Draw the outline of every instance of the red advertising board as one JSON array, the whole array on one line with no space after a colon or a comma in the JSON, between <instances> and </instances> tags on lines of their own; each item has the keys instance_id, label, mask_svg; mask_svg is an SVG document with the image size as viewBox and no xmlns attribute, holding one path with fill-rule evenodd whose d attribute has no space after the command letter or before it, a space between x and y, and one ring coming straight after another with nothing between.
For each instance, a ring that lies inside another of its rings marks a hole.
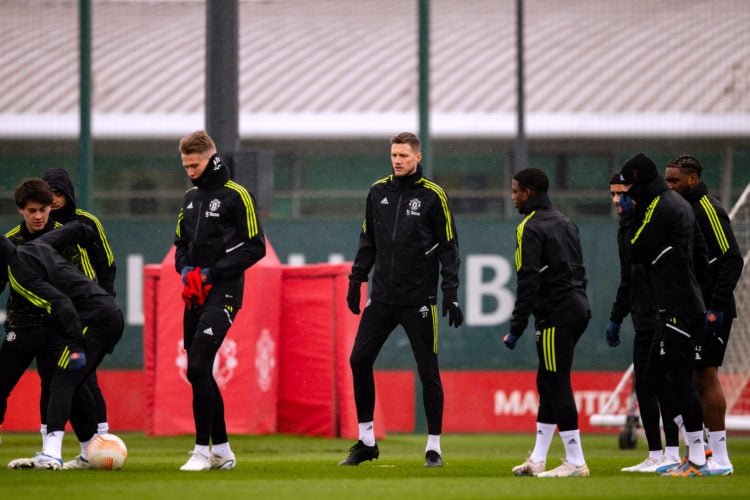
<instances>
[{"instance_id":1,"label":"red advertising board","mask_svg":"<svg viewBox=\"0 0 750 500\"><path fill-rule=\"evenodd\" d=\"M535 431L535 422L538 405L538 396L536 388L536 372L528 371L450 371L441 373L445 392L444 432L504 432ZM622 376L621 372L574 372L572 376L572 384L579 414L579 428L583 431L592 431L603 432L603 428L592 428L589 422L590 416L601 411ZM621 394L618 409L614 413L625 413L628 393Z\"/></svg>"}]
</instances>

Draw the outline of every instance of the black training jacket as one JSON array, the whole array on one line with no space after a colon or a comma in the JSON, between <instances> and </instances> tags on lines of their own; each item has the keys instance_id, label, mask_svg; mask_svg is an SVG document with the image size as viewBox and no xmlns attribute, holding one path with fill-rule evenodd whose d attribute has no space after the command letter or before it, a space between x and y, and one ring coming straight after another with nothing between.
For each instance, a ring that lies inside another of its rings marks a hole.
<instances>
[{"instance_id":1,"label":"black training jacket","mask_svg":"<svg viewBox=\"0 0 750 500\"><path fill-rule=\"evenodd\" d=\"M186 266L209 268L214 288L233 297L234 306L241 306L244 283L244 271L266 255L266 247L264 233L256 213L254 200L245 188L230 179L228 170L218 156L214 154L202 175L193 182L194 186L186 192L179 215L174 242L176 246L175 266L178 273Z\"/></svg>"},{"instance_id":2,"label":"black training jacket","mask_svg":"<svg viewBox=\"0 0 750 500\"><path fill-rule=\"evenodd\" d=\"M50 321L50 317L44 311L30 303L10 286L6 308L7 314L4 327L8 331L15 331L46 326ZM34 233L30 232L23 221L5 234L8 241L17 246L31 241L61 225L50 218L47 224L41 231ZM7 282L7 267L3 266L0 270L0 290L4 289ZM82 262L82 257L78 255L75 262ZM69 255L73 253L77 247L68 250Z\"/></svg>"},{"instance_id":3,"label":"black training jacket","mask_svg":"<svg viewBox=\"0 0 750 500\"><path fill-rule=\"evenodd\" d=\"M114 288L116 273L115 261L113 252L103 227L98 218L89 212L78 208L73 183L67 171L61 168L51 168L44 172L42 179L46 181L51 189L64 194L67 200L66 205L62 208L51 211L51 217L63 225L75 220L82 222L95 230L97 237L87 246L80 249L86 253L93 270L95 278L99 285L114 296L115 294Z\"/></svg>"},{"instance_id":4,"label":"black training jacket","mask_svg":"<svg viewBox=\"0 0 750 500\"><path fill-rule=\"evenodd\" d=\"M443 292L456 293L459 285L459 249L455 225L447 196L441 187L423 176L422 170L419 165L415 174L403 177L387 176L371 186L366 202L366 215L359 238L359 246L352 268L350 279L361 282L367 281L369 272L374 267L370 298L382 303L408 306L428 304L436 304L439 274L443 276L440 285Z\"/></svg>"},{"instance_id":5,"label":"black training jacket","mask_svg":"<svg viewBox=\"0 0 750 500\"><path fill-rule=\"evenodd\" d=\"M97 237L95 231L79 222L72 222L16 247L6 238L2 237L2 255L8 264L8 279L13 290L58 323L61 337L72 352L84 347L83 327L114 314L118 309L114 298L94 281L82 273L77 267L62 256L59 251L77 244L84 246Z\"/></svg>"},{"instance_id":6,"label":"black training jacket","mask_svg":"<svg viewBox=\"0 0 750 500\"><path fill-rule=\"evenodd\" d=\"M636 213L637 227L630 241L632 262L643 264L646 268L653 290L655 303L658 309L663 309L668 313L699 314L705 311L700 289L694 271L695 217L689 203L679 194L670 190L664 178L659 175L639 190Z\"/></svg>"},{"instance_id":7,"label":"black training jacket","mask_svg":"<svg viewBox=\"0 0 750 500\"><path fill-rule=\"evenodd\" d=\"M736 317L736 307L733 292L740 277L744 266L743 257L733 232L728 214L717 199L710 195L706 184L702 181L698 186L684 194L685 199L692 205L696 220L704 237L708 254L708 267L703 279L699 279L704 301L707 308L730 313L732 317Z\"/></svg>"},{"instance_id":8,"label":"black training jacket","mask_svg":"<svg viewBox=\"0 0 750 500\"><path fill-rule=\"evenodd\" d=\"M643 264L632 264L630 256L630 241L636 228L633 213L620 214L619 226L617 236L620 265L620 282L610 314L610 320L620 324L627 315L631 313L631 318L636 331L655 329L657 322L657 314L650 283Z\"/></svg>"},{"instance_id":9,"label":"black training jacket","mask_svg":"<svg viewBox=\"0 0 750 500\"><path fill-rule=\"evenodd\" d=\"M516 229L515 267L517 274L517 295L510 323L510 332L517 336L522 335L528 323L529 315L534 314L536 330L590 318L589 304L586 292L586 279L578 228L574 223L552 205L546 192L532 196L519 211L526 216Z\"/></svg>"}]
</instances>

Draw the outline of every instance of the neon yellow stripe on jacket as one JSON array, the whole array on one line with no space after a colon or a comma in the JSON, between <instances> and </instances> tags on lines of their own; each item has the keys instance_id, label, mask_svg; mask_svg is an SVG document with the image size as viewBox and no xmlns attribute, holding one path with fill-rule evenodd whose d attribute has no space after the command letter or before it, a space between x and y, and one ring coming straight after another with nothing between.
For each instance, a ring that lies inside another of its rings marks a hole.
<instances>
[{"instance_id":1,"label":"neon yellow stripe on jacket","mask_svg":"<svg viewBox=\"0 0 750 500\"><path fill-rule=\"evenodd\" d=\"M524 219L518 226L516 232L517 244L515 254L515 260L516 272L520 269L522 265L522 242L524 227L526 223L535 213L533 210L529 215L527 215Z\"/></svg>"},{"instance_id":2,"label":"neon yellow stripe on jacket","mask_svg":"<svg viewBox=\"0 0 750 500\"><path fill-rule=\"evenodd\" d=\"M48 314L51 314L52 303L36 295L23 287L16 279L11 271L10 267L8 267L8 278L12 288L14 290L30 302L34 306L45 309Z\"/></svg>"},{"instance_id":3,"label":"neon yellow stripe on jacket","mask_svg":"<svg viewBox=\"0 0 750 500\"><path fill-rule=\"evenodd\" d=\"M88 212L81 209L76 209L76 214L83 216L91 220L95 225L97 229L98 234L103 246L103 249L107 257L107 261L110 266L114 263L114 258L112 250L105 233L103 228L98 218L92 214Z\"/></svg>"},{"instance_id":4,"label":"neon yellow stripe on jacket","mask_svg":"<svg viewBox=\"0 0 750 500\"><path fill-rule=\"evenodd\" d=\"M231 180L225 183L225 187L233 190L239 194L243 202L245 209L249 234L248 233L249 238L252 238L258 234L259 230L255 209L250 195L244 187Z\"/></svg>"},{"instance_id":5,"label":"neon yellow stripe on jacket","mask_svg":"<svg viewBox=\"0 0 750 500\"><path fill-rule=\"evenodd\" d=\"M446 221L446 240L449 241L454 238L452 223L452 217L448 205L447 197L442 188L428 179L422 178L419 182L429 189L436 193L441 202L442 207Z\"/></svg>"},{"instance_id":6,"label":"neon yellow stripe on jacket","mask_svg":"<svg viewBox=\"0 0 750 500\"><path fill-rule=\"evenodd\" d=\"M634 236L631 240L631 244L634 244L647 224L651 221L654 210L659 200L660 200L660 196L657 196L649 205L646 210L645 216L642 224L636 232Z\"/></svg>"},{"instance_id":7,"label":"neon yellow stripe on jacket","mask_svg":"<svg viewBox=\"0 0 750 500\"><path fill-rule=\"evenodd\" d=\"M729 244L727 238L715 209L711 204L707 196L704 195L699 201L707 216L711 226L713 233L722 252L722 254L727 252L729 248Z\"/></svg>"},{"instance_id":8,"label":"neon yellow stripe on jacket","mask_svg":"<svg viewBox=\"0 0 750 500\"><path fill-rule=\"evenodd\" d=\"M80 265L82 272L88 277L93 280L97 280L97 275L91 262L87 251L79 245L77 245L80 255L81 260Z\"/></svg>"}]
</instances>

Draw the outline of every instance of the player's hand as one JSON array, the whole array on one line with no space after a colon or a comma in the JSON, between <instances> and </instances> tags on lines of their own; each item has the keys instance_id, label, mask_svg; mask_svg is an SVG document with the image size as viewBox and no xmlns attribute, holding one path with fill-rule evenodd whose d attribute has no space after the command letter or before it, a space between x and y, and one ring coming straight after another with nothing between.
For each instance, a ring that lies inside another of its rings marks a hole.
<instances>
[{"instance_id":1,"label":"player's hand","mask_svg":"<svg viewBox=\"0 0 750 500\"><path fill-rule=\"evenodd\" d=\"M210 284L212 284L212 278L211 273L209 268L204 268L200 270L200 273L201 283L205 285Z\"/></svg>"},{"instance_id":2,"label":"player's hand","mask_svg":"<svg viewBox=\"0 0 750 500\"><path fill-rule=\"evenodd\" d=\"M710 335L714 337L720 337L723 333L723 327L724 315L723 311L710 309L706 312L705 321L705 332Z\"/></svg>"},{"instance_id":3,"label":"player's hand","mask_svg":"<svg viewBox=\"0 0 750 500\"><path fill-rule=\"evenodd\" d=\"M518 338L520 338L512 333L508 333L503 337L503 341L507 348L511 349L511 350L515 348Z\"/></svg>"},{"instance_id":4,"label":"player's hand","mask_svg":"<svg viewBox=\"0 0 750 500\"><path fill-rule=\"evenodd\" d=\"M349 310L354 314L360 314L361 286L361 282L351 279L350 278L349 285L346 299Z\"/></svg>"},{"instance_id":5,"label":"player's hand","mask_svg":"<svg viewBox=\"0 0 750 500\"><path fill-rule=\"evenodd\" d=\"M606 332L606 338L607 344L611 347L615 347L619 346L621 342L619 334L620 328L620 324L610 320L607 327Z\"/></svg>"},{"instance_id":6,"label":"player's hand","mask_svg":"<svg viewBox=\"0 0 750 500\"><path fill-rule=\"evenodd\" d=\"M627 192L623 192L620 196L617 205L620 209L621 213L624 214L632 211L634 206L633 203L633 199L631 195Z\"/></svg>"},{"instance_id":7,"label":"player's hand","mask_svg":"<svg viewBox=\"0 0 750 500\"><path fill-rule=\"evenodd\" d=\"M78 370L86 366L86 356L85 352L74 352L70 354L68 366L68 370L73 371Z\"/></svg>"},{"instance_id":8,"label":"player's hand","mask_svg":"<svg viewBox=\"0 0 750 500\"><path fill-rule=\"evenodd\" d=\"M463 314L457 299L457 295L455 291L443 292L442 313L442 317L445 317L448 313L449 322L449 326L453 326L457 328L461 326L463 322Z\"/></svg>"},{"instance_id":9,"label":"player's hand","mask_svg":"<svg viewBox=\"0 0 750 500\"><path fill-rule=\"evenodd\" d=\"M188 281L188 274L195 269L193 266L184 266L181 271L181 275L182 279L184 285L187 285Z\"/></svg>"}]
</instances>

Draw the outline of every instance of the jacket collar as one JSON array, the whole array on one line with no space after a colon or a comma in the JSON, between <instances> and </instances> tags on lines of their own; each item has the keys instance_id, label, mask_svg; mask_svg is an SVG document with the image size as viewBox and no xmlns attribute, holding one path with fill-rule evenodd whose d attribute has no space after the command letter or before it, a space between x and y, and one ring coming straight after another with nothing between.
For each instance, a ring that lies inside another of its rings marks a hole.
<instances>
[{"instance_id":1,"label":"jacket collar","mask_svg":"<svg viewBox=\"0 0 750 500\"><path fill-rule=\"evenodd\" d=\"M423 171L420 163L417 167L415 172L411 174L406 176L398 177L392 174L391 176L391 181L394 187L399 188L407 188L412 186L418 183L423 177Z\"/></svg>"},{"instance_id":2,"label":"jacket collar","mask_svg":"<svg viewBox=\"0 0 750 500\"><path fill-rule=\"evenodd\" d=\"M551 208L552 204L547 192L535 194L529 198L523 206L518 209L519 213L525 215L529 214L534 211L541 208Z\"/></svg>"},{"instance_id":3,"label":"jacket collar","mask_svg":"<svg viewBox=\"0 0 750 500\"><path fill-rule=\"evenodd\" d=\"M702 180L696 187L690 190L684 194L684 198L692 204L698 202L703 196L708 195L708 187Z\"/></svg>"},{"instance_id":4,"label":"jacket collar","mask_svg":"<svg viewBox=\"0 0 750 500\"><path fill-rule=\"evenodd\" d=\"M209 160L208 165L200 177L192 181L193 185L201 189L208 190L219 188L225 184L229 179L229 172L227 167L218 155L214 154Z\"/></svg>"},{"instance_id":5,"label":"jacket collar","mask_svg":"<svg viewBox=\"0 0 750 500\"><path fill-rule=\"evenodd\" d=\"M628 191L636 202L645 205L662 193L670 189L666 181L663 176L660 175L644 185L634 184Z\"/></svg>"}]
</instances>

